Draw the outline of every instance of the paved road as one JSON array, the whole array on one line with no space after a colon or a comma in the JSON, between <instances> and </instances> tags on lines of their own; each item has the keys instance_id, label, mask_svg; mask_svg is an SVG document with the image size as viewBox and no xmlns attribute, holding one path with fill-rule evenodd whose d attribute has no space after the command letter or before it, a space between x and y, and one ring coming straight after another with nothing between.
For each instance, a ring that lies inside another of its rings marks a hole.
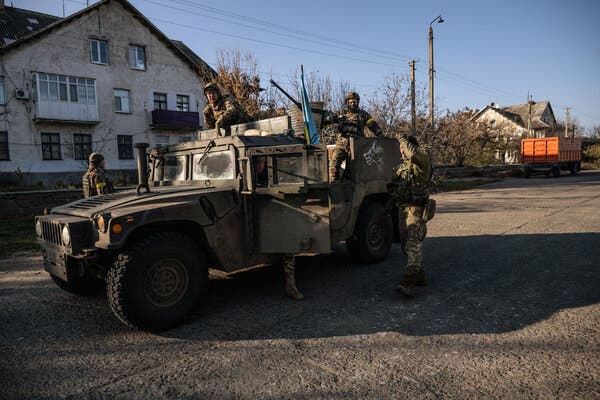
<instances>
[{"instance_id":1,"label":"paved road","mask_svg":"<svg viewBox=\"0 0 600 400\"><path fill-rule=\"evenodd\" d=\"M430 224L426 248L431 284L410 301L398 297L393 290L405 261L397 245L386 262L372 266L355 265L346 254L299 258L298 278L307 300L295 303L283 298L282 271L264 269L213 279L208 302L192 323L157 335L127 329L114 319L103 297L78 298L58 290L43 271L38 256L24 254L0 261L0 398L147 399L373 399L576 398L599 399L600 389L600 172L573 177L520 179L491 184L475 190L437 195L439 213Z\"/></svg>"}]
</instances>

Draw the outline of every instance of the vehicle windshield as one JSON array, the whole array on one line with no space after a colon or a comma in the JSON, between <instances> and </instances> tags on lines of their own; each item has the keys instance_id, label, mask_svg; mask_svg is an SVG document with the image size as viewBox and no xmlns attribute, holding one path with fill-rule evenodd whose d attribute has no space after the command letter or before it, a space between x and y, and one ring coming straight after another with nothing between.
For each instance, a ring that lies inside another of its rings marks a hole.
<instances>
[{"instance_id":1,"label":"vehicle windshield","mask_svg":"<svg viewBox=\"0 0 600 400\"><path fill-rule=\"evenodd\" d=\"M205 154L202 153L193 155L193 174L192 179L195 180L220 179L235 179L235 170L234 155L232 150L226 150L224 151L218 151Z\"/></svg>"},{"instance_id":2,"label":"vehicle windshield","mask_svg":"<svg viewBox=\"0 0 600 400\"><path fill-rule=\"evenodd\" d=\"M161 161L157 161L161 164L156 167L156 174L153 180L166 181L182 181L186 180L186 160L185 156L165 156Z\"/></svg>"}]
</instances>

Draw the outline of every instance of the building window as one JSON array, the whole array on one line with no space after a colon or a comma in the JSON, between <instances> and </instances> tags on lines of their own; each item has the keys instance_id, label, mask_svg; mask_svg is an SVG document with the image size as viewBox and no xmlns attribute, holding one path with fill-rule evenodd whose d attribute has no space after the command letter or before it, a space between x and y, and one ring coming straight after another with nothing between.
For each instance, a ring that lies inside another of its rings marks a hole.
<instances>
[{"instance_id":1,"label":"building window","mask_svg":"<svg viewBox=\"0 0 600 400\"><path fill-rule=\"evenodd\" d=\"M73 158L77 160L87 160L92 151L91 134L73 134Z\"/></svg>"},{"instance_id":2,"label":"building window","mask_svg":"<svg viewBox=\"0 0 600 400\"><path fill-rule=\"evenodd\" d=\"M0 104L2 105L6 104L5 97L5 96L4 77L0 77Z\"/></svg>"},{"instance_id":3,"label":"building window","mask_svg":"<svg viewBox=\"0 0 600 400\"><path fill-rule=\"evenodd\" d=\"M91 39L90 41L91 61L97 64L108 65L109 61L108 56L108 42L103 40Z\"/></svg>"},{"instance_id":4,"label":"building window","mask_svg":"<svg viewBox=\"0 0 600 400\"><path fill-rule=\"evenodd\" d=\"M145 70L146 68L146 60L145 49L144 47L131 45L129 48L129 59L130 67L134 69Z\"/></svg>"},{"instance_id":5,"label":"building window","mask_svg":"<svg viewBox=\"0 0 600 400\"><path fill-rule=\"evenodd\" d=\"M167 110L167 94L165 93L159 93L155 92L154 95L154 109L159 110Z\"/></svg>"},{"instance_id":6,"label":"building window","mask_svg":"<svg viewBox=\"0 0 600 400\"><path fill-rule=\"evenodd\" d=\"M93 79L42 73L37 73L35 77L39 81L38 98L42 101L62 101L83 104L89 104L94 105L96 102L96 93L95 80Z\"/></svg>"},{"instance_id":7,"label":"building window","mask_svg":"<svg viewBox=\"0 0 600 400\"><path fill-rule=\"evenodd\" d=\"M119 159L133 159L133 141L132 136L128 135L117 135L118 147L118 151Z\"/></svg>"},{"instance_id":8,"label":"building window","mask_svg":"<svg viewBox=\"0 0 600 400\"><path fill-rule=\"evenodd\" d=\"M5 130L4 132L0 132L0 160L10 160L9 155L8 138L8 134Z\"/></svg>"},{"instance_id":9,"label":"building window","mask_svg":"<svg viewBox=\"0 0 600 400\"><path fill-rule=\"evenodd\" d=\"M41 133L42 157L43 160L61 160L62 158L60 143L60 133Z\"/></svg>"},{"instance_id":10,"label":"building window","mask_svg":"<svg viewBox=\"0 0 600 400\"><path fill-rule=\"evenodd\" d=\"M121 89L114 89L114 94L115 112L130 113L130 100L129 95L130 91Z\"/></svg>"},{"instance_id":11,"label":"building window","mask_svg":"<svg viewBox=\"0 0 600 400\"><path fill-rule=\"evenodd\" d=\"M185 95L177 95L177 110L180 111L189 111L189 96Z\"/></svg>"}]
</instances>

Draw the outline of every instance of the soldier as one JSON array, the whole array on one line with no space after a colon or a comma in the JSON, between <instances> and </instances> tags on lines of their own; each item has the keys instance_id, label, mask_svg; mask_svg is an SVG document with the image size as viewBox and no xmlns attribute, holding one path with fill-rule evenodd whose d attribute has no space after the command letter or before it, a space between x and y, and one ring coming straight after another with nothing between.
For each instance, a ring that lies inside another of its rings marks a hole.
<instances>
[{"instance_id":1,"label":"soldier","mask_svg":"<svg viewBox=\"0 0 600 400\"><path fill-rule=\"evenodd\" d=\"M203 112L206 128L215 130L219 136L227 136L231 135L231 126L237 124L249 122L252 120L238 102L230 95L224 97L219 87L214 81L205 86L204 93L208 101L207 105ZM224 129L224 134L220 131Z\"/></svg>"},{"instance_id":2,"label":"soldier","mask_svg":"<svg viewBox=\"0 0 600 400\"><path fill-rule=\"evenodd\" d=\"M399 140L403 162L397 168L395 181L390 190L390 201L396 206L402 207L401 211L406 215L405 223L406 240L402 247L407 257L407 269L397 291L408 297L413 297L415 286L426 286L427 282L425 275L422 250L427 231L426 222L433 217L435 210L435 202L429 199L428 189L433 172L429 155L419 151L419 144L413 136L409 137L402 135Z\"/></svg>"},{"instance_id":3,"label":"soldier","mask_svg":"<svg viewBox=\"0 0 600 400\"><path fill-rule=\"evenodd\" d=\"M83 177L83 192L84 198L104 194L112 193L114 190L112 183L108 176L105 169L105 161L103 156L99 153L92 153L89 157L89 165L87 170Z\"/></svg>"},{"instance_id":4,"label":"soldier","mask_svg":"<svg viewBox=\"0 0 600 400\"><path fill-rule=\"evenodd\" d=\"M329 118L325 117L323 123L323 127L330 124L337 125L338 137L329 168L329 175L330 183L340 178L339 172L342 162L347 160L349 152L349 138L352 136L364 136L364 128L367 127L378 137L382 132L376 121L374 121L368 112L359 108L360 96L354 92L348 92L345 97L345 109L330 116Z\"/></svg>"}]
</instances>

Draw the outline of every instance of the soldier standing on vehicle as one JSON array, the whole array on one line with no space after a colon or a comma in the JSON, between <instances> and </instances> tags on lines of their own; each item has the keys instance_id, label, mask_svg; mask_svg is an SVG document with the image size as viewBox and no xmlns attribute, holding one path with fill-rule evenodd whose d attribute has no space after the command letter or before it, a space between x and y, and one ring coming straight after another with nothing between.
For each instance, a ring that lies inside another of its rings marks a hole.
<instances>
[{"instance_id":1,"label":"soldier standing on vehicle","mask_svg":"<svg viewBox=\"0 0 600 400\"><path fill-rule=\"evenodd\" d=\"M401 207L406 216L405 221L406 241L403 247L407 256L407 266L406 271L397 291L408 297L413 297L415 286L427 286L424 268L423 253L423 244L427 231L426 222L433 217L435 210L435 201L429 198L428 190L433 172L430 157L425 153L419 151L419 144L413 136L408 137L403 135L399 140L403 161L396 170L397 177L390 188L390 201L393 206Z\"/></svg>"},{"instance_id":2,"label":"soldier standing on vehicle","mask_svg":"<svg viewBox=\"0 0 600 400\"><path fill-rule=\"evenodd\" d=\"M359 108L360 96L354 92L348 92L345 97L345 106L344 110L331 114L329 118L325 117L322 125L325 126L332 124L337 126L338 136L335 149L333 153L329 168L329 180L332 182L340 178L339 175L341 165L348 157L350 149L349 138L352 136L364 136L364 128L366 127L370 130L378 137L382 132L378 124L373 119L367 111Z\"/></svg>"},{"instance_id":3,"label":"soldier standing on vehicle","mask_svg":"<svg viewBox=\"0 0 600 400\"><path fill-rule=\"evenodd\" d=\"M104 194L112 193L114 190L112 183L105 169L105 161L103 155L99 153L92 153L89 157L89 165L87 170L83 177L83 192L84 198Z\"/></svg>"},{"instance_id":4,"label":"soldier standing on vehicle","mask_svg":"<svg viewBox=\"0 0 600 400\"><path fill-rule=\"evenodd\" d=\"M219 136L231 136L231 126L238 124L250 122L252 119L238 102L230 95L224 96L216 82L210 82L204 88L204 93L208 101L207 105L203 112L206 129L214 129ZM224 133L220 132L223 128Z\"/></svg>"}]
</instances>

